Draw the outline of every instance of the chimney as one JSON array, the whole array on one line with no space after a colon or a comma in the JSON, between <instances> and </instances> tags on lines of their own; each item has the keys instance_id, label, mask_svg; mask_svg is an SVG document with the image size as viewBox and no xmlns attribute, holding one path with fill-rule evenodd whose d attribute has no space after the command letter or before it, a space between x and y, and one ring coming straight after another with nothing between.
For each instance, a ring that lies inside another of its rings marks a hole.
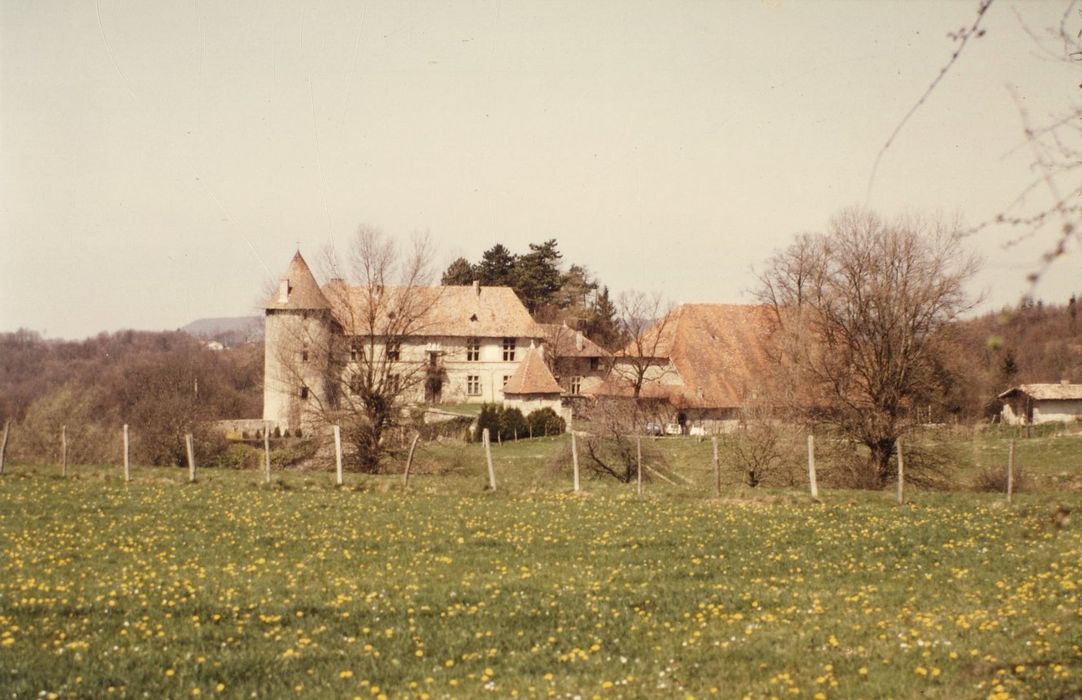
<instances>
[{"instance_id":1,"label":"chimney","mask_svg":"<svg viewBox=\"0 0 1082 700\"><path fill-rule=\"evenodd\" d=\"M1070 383L1068 379L1065 378L1060 380L1061 385L1069 385Z\"/></svg>"},{"instance_id":2,"label":"chimney","mask_svg":"<svg viewBox=\"0 0 1082 700\"><path fill-rule=\"evenodd\" d=\"M576 349L582 352L584 345L584 337L582 331L576 331L575 341Z\"/></svg>"},{"instance_id":3,"label":"chimney","mask_svg":"<svg viewBox=\"0 0 1082 700\"><path fill-rule=\"evenodd\" d=\"M480 284L479 280L474 280L472 284L473 284L473 286L474 292L476 296L480 296L481 291Z\"/></svg>"}]
</instances>

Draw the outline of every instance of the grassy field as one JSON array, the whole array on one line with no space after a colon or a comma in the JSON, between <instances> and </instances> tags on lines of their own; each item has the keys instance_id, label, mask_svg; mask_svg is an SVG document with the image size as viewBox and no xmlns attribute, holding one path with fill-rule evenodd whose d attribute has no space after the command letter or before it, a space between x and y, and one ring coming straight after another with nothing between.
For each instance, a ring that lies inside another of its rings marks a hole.
<instances>
[{"instance_id":1,"label":"grassy field","mask_svg":"<svg viewBox=\"0 0 1082 700\"><path fill-rule=\"evenodd\" d=\"M483 460L477 446L431 445L420 455L420 473L404 491L399 477L347 475L347 487L336 489L330 472L278 473L269 487L252 471L203 470L196 484L185 484L186 470L137 468L134 483L124 484L118 467L76 467L62 480L57 467L13 466L0 482L0 694L16 697L542 697L1016 697L1082 696L1082 539L1077 522L1059 529L1048 516L1058 504L1079 507L1079 493L1063 490L1077 479L1082 440L1070 435L1019 441L1018 456L1038 487L1007 506L999 494L911 491L912 502L899 508L887 492L825 491L822 504L813 504L798 490L748 489L727 473L724 498L709 498L709 441L659 440L677 484L650 483L642 499L628 485L586 478L586 495L570 495L563 437L497 447L498 492L484 492ZM956 444L970 472L1001 461L1006 435Z\"/></svg>"}]
</instances>

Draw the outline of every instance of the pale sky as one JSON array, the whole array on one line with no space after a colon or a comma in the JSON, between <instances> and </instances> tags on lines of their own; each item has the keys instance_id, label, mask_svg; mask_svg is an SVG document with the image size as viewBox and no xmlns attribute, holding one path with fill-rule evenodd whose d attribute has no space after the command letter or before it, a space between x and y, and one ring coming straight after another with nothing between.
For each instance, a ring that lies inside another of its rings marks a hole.
<instances>
[{"instance_id":1,"label":"pale sky","mask_svg":"<svg viewBox=\"0 0 1082 700\"><path fill-rule=\"evenodd\" d=\"M201 317L255 314L265 282L283 273L298 243L311 261L328 240L344 244L362 222L404 239L415 231L428 231L439 244L441 268L459 254L473 260L497 241L520 253L529 243L557 237L566 260L586 265L614 290L662 291L676 302L749 302L755 267L799 232L823 230L832 213L865 202L872 165L884 141L947 60L955 45L945 34L973 22L978 1L950 2L394 2L201 2L0 0L0 331L28 327L52 337L81 338L107 329L173 329ZM1066 111L1078 94L1082 68L1042 57L1030 35L1058 25L1067 4L995 1L982 24L988 33L972 44L883 158L868 204L882 214L924 212L982 222L1014 199L1032 177L1016 95L1036 122ZM1017 302L1054 231L1005 249L1015 231L998 230L969 239L987 262L973 292L987 291L987 309ZM1075 242L1042 281L1037 296L1059 303L1082 289L1082 252ZM1076 33L1082 20L1073 10L1067 24Z\"/></svg>"}]
</instances>

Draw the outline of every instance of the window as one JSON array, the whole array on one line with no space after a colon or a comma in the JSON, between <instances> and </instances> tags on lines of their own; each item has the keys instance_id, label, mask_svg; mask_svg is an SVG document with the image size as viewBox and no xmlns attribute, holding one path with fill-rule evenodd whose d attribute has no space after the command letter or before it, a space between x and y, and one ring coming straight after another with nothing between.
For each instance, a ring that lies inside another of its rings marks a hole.
<instances>
[{"instance_id":1,"label":"window","mask_svg":"<svg viewBox=\"0 0 1082 700\"><path fill-rule=\"evenodd\" d=\"M481 390L480 375L467 375L467 395L472 396L481 396Z\"/></svg>"},{"instance_id":2,"label":"window","mask_svg":"<svg viewBox=\"0 0 1082 700\"><path fill-rule=\"evenodd\" d=\"M393 347L387 349L387 359L392 362L396 362L400 360L400 351L398 347Z\"/></svg>"},{"instance_id":3,"label":"window","mask_svg":"<svg viewBox=\"0 0 1082 700\"><path fill-rule=\"evenodd\" d=\"M399 374L389 374L388 377L388 383L390 392L394 393L398 393L401 387Z\"/></svg>"},{"instance_id":4,"label":"window","mask_svg":"<svg viewBox=\"0 0 1082 700\"><path fill-rule=\"evenodd\" d=\"M301 361L304 362L308 362L309 358L309 353L307 349L306 349L302 351L301 356Z\"/></svg>"},{"instance_id":5,"label":"window","mask_svg":"<svg viewBox=\"0 0 1082 700\"><path fill-rule=\"evenodd\" d=\"M479 361L480 357L480 342L478 338L468 338L466 342L466 360L472 362Z\"/></svg>"},{"instance_id":6,"label":"window","mask_svg":"<svg viewBox=\"0 0 1082 700\"><path fill-rule=\"evenodd\" d=\"M590 371L598 371L600 364L600 358L596 357L590 357Z\"/></svg>"},{"instance_id":7,"label":"window","mask_svg":"<svg viewBox=\"0 0 1082 700\"><path fill-rule=\"evenodd\" d=\"M307 386L302 385L299 390L299 395L301 399L307 399L309 395L309 390Z\"/></svg>"},{"instance_id":8,"label":"window","mask_svg":"<svg viewBox=\"0 0 1082 700\"><path fill-rule=\"evenodd\" d=\"M503 361L514 361L516 352L516 342L515 338L504 338L502 347L503 351Z\"/></svg>"},{"instance_id":9,"label":"window","mask_svg":"<svg viewBox=\"0 0 1082 700\"><path fill-rule=\"evenodd\" d=\"M572 376L570 380L570 393L573 395L581 395L581 386L582 376Z\"/></svg>"},{"instance_id":10,"label":"window","mask_svg":"<svg viewBox=\"0 0 1082 700\"><path fill-rule=\"evenodd\" d=\"M363 358L363 350L359 343L355 341L352 341L350 347L350 361L357 362Z\"/></svg>"},{"instance_id":11,"label":"window","mask_svg":"<svg viewBox=\"0 0 1082 700\"><path fill-rule=\"evenodd\" d=\"M502 387L505 387L511 377L511 375L503 375L502 380Z\"/></svg>"},{"instance_id":12,"label":"window","mask_svg":"<svg viewBox=\"0 0 1082 700\"><path fill-rule=\"evenodd\" d=\"M354 394L360 394L363 386L363 380L361 375L359 373L351 375L349 382L350 391Z\"/></svg>"}]
</instances>

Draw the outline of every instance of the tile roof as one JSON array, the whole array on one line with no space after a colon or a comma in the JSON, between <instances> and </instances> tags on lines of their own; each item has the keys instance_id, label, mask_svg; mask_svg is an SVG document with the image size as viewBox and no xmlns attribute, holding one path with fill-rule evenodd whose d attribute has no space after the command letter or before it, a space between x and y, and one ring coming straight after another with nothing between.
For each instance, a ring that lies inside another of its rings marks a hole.
<instances>
[{"instance_id":1,"label":"tile roof","mask_svg":"<svg viewBox=\"0 0 1082 700\"><path fill-rule=\"evenodd\" d=\"M299 251L293 257L285 274L280 278L279 286L265 305L266 309L282 310L286 309L309 310L328 309L329 305L309 267Z\"/></svg>"},{"instance_id":2,"label":"tile roof","mask_svg":"<svg viewBox=\"0 0 1082 700\"><path fill-rule=\"evenodd\" d=\"M348 286L340 281L332 281L322 288L329 300L334 314L348 336L368 334L369 316L368 309L374 306L378 316L394 313L400 316L404 314L417 320L410 323L408 335L427 336L542 338L542 332L512 289L507 287L442 286L434 287L388 287L381 290Z\"/></svg>"},{"instance_id":3,"label":"tile roof","mask_svg":"<svg viewBox=\"0 0 1082 700\"><path fill-rule=\"evenodd\" d=\"M657 359L670 361L680 377L677 384L646 382L641 393L644 398L668 399L677 408L735 408L745 404L749 395L765 388L771 374L766 348L770 327L769 308L759 305L685 304L672 311L666 318L646 331L643 346ZM629 389L615 386L611 379L593 393L622 396L629 396ZM631 344L615 355L618 364L621 357L636 356L635 344Z\"/></svg>"},{"instance_id":4,"label":"tile roof","mask_svg":"<svg viewBox=\"0 0 1082 700\"><path fill-rule=\"evenodd\" d=\"M530 346L515 372L503 387L504 394L522 395L527 394L560 394L562 390L545 363L542 348Z\"/></svg>"},{"instance_id":5,"label":"tile roof","mask_svg":"<svg viewBox=\"0 0 1082 700\"><path fill-rule=\"evenodd\" d=\"M1037 383L1033 384L1024 384L1010 389L999 394L999 398L1005 398L1018 394L1024 394L1036 400L1082 400L1082 384L1056 383Z\"/></svg>"},{"instance_id":6,"label":"tile roof","mask_svg":"<svg viewBox=\"0 0 1082 700\"><path fill-rule=\"evenodd\" d=\"M612 358L612 353L597 345L580 331L573 330L565 324L539 324L544 334L544 338L547 345L554 345L550 352L560 358Z\"/></svg>"}]
</instances>

